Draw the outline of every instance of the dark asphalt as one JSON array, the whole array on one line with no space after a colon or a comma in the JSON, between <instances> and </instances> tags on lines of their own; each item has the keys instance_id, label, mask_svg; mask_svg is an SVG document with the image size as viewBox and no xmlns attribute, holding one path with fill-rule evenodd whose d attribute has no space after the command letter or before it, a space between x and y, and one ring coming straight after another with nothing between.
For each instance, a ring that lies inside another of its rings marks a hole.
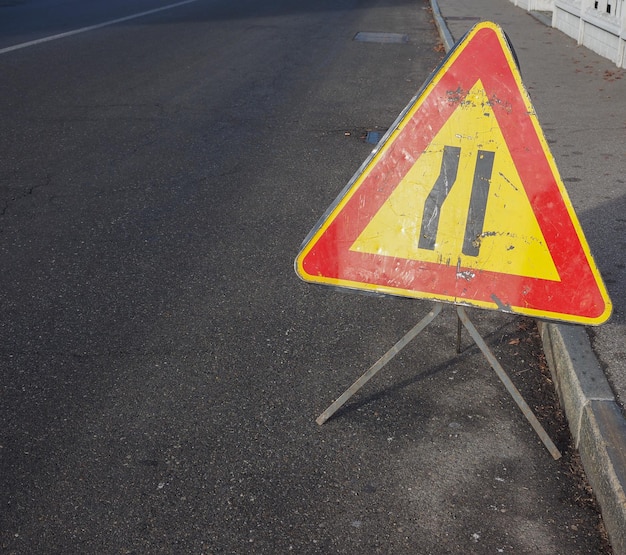
<instances>
[{"instance_id":1,"label":"dark asphalt","mask_svg":"<svg viewBox=\"0 0 626 555\"><path fill-rule=\"evenodd\" d=\"M539 339L526 321L498 314L471 314L565 455L554 462L475 347L464 337L464 353L455 357L456 321L449 309L332 420L320 428L314 418L429 309L429 303L346 294L301 283L293 272L293 259L304 237L373 147L360 139L368 130L388 128L441 58L437 33L426 3L398 0L228 1L197 1L174 10L0 55L0 254L4 265L0 277L0 549L7 554L56 553L606 553L597 513L574 469L577 462L540 366ZM352 41L358 31L407 33L411 40L403 45ZM46 31L25 25L1 46L32 40ZM0 16L40 5L53 10L54 3L19 2L0 7ZM113 3L103 20L126 16ZM86 14L79 21L90 26L95 18ZM141 10L166 4L141 2ZM100 17L104 4L91 2Z\"/></svg>"}]
</instances>

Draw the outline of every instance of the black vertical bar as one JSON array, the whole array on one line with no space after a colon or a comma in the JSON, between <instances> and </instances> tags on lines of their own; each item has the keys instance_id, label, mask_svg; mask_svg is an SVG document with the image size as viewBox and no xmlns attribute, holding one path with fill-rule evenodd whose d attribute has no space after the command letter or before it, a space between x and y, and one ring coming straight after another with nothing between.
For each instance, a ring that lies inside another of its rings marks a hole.
<instances>
[{"instance_id":1,"label":"black vertical bar","mask_svg":"<svg viewBox=\"0 0 626 555\"><path fill-rule=\"evenodd\" d=\"M480 247L480 242L484 224L486 208L490 185L490 181L494 162L495 152L479 150L478 152L468 214L462 251L463 254L469 256L478 256Z\"/></svg>"},{"instance_id":2,"label":"black vertical bar","mask_svg":"<svg viewBox=\"0 0 626 555\"><path fill-rule=\"evenodd\" d=\"M418 248L434 250L435 246L439 223L439 219L442 205L449 193L456 179L458 169L460 153L460 147L444 146L441 169L438 177L425 202L424 211L418 244Z\"/></svg>"}]
</instances>

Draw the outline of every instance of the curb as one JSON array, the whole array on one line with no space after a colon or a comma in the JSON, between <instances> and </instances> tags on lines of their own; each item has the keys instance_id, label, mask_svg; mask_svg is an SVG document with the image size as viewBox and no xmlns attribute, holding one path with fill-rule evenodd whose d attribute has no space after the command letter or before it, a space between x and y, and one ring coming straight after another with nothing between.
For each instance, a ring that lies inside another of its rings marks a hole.
<instances>
[{"instance_id":1,"label":"curb","mask_svg":"<svg viewBox=\"0 0 626 555\"><path fill-rule=\"evenodd\" d=\"M626 423L603 371L591 347L588 335L583 327L579 326L538 322L546 358L577 449L590 484L600 507L604 523L615 554L626 554Z\"/></svg>"},{"instance_id":2,"label":"curb","mask_svg":"<svg viewBox=\"0 0 626 555\"><path fill-rule=\"evenodd\" d=\"M447 52L452 48L455 43L455 41L451 33L448 28L444 18L441 13L437 0L430 0L430 3L433 14L438 30L446 51Z\"/></svg>"},{"instance_id":3,"label":"curb","mask_svg":"<svg viewBox=\"0 0 626 555\"><path fill-rule=\"evenodd\" d=\"M547 361L577 449L578 449L585 472L599 505L604 523L615 555L626 555L626 422L606 377L591 346L588 335L582 326L549 323L537 321ZM455 42L442 15L437 0L430 0L433 16L447 53Z\"/></svg>"}]
</instances>

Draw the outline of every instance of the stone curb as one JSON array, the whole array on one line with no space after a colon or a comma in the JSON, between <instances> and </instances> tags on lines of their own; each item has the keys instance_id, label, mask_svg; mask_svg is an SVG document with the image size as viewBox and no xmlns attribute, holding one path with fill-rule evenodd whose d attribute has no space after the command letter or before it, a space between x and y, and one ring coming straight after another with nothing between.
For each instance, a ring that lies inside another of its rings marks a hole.
<instances>
[{"instance_id":1,"label":"stone curb","mask_svg":"<svg viewBox=\"0 0 626 555\"><path fill-rule=\"evenodd\" d=\"M600 507L605 525L615 554L626 554L626 423L603 371L591 347L587 333L582 326L559 325L539 322L539 328L547 361L576 446L579 452L586 474Z\"/></svg>"},{"instance_id":2,"label":"stone curb","mask_svg":"<svg viewBox=\"0 0 626 555\"><path fill-rule=\"evenodd\" d=\"M626 555L626 421L616 401L612 390L592 348L587 333L582 326L567 325L538 322L545 355L576 446L580 454L585 472L598 502L614 553L618 555ZM430 0L434 18L447 53L454 44L454 40L441 13L437 0Z\"/></svg>"}]
</instances>

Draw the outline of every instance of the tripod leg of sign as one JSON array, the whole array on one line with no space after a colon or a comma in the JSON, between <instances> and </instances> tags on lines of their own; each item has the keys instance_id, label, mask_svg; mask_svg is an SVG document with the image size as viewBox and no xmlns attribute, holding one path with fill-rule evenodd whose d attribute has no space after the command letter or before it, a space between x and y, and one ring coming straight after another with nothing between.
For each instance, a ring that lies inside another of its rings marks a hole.
<instances>
[{"instance_id":1,"label":"tripod leg of sign","mask_svg":"<svg viewBox=\"0 0 626 555\"><path fill-rule=\"evenodd\" d=\"M457 313L461 321L492 367L512 397L555 460L560 458L561 454L533 413L494 355L490 350L468 317L463 307L456 305Z\"/></svg>"},{"instance_id":2,"label":"tripod leg of sign","mask_svg":"<svg viewBox=\"0 0 626 555\"><path fill-rule=\"evenodd\" d=\"M561 454L540 423L485 342L467 315L463 307L456 305L456 309L459 321L468 331L474 341L480 349L512 397L555 460L560 458ZM434 308L415 326L356 381L316 419L317 424L322 425L340 409L345 403L390 361L411 341L425 328L431 323L442 310L443 303L435 303Z\"/></svg>"},{"instance_id":3,"label":"tripod leg of sign","mask_svg":"<svg viewBox=\"0 0 626 555\"><path fill-rule=\"evenodd\" d=\"M324 424L329 418L347 402L350 397L354 394L362 387L391 360L413 339L425 328L428 326L441 311L443 306L442 303L436 303L434 308L415 326L368 370L358 379L333 403L315 420L320 425Z\"/></svg>"}]
</instances>

